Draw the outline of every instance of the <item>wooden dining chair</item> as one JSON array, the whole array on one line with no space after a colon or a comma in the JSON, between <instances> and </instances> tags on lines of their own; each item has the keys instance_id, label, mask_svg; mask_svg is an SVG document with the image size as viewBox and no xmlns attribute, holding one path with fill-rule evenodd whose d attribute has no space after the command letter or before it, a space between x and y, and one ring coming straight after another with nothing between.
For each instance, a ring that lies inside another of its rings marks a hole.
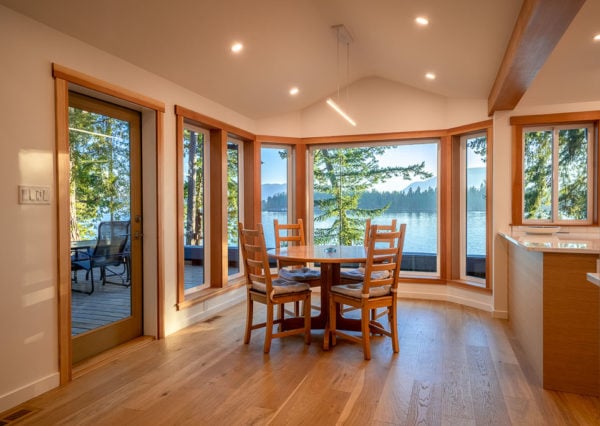
<instances>
[{"instance_id":1,"label":"wooden dining chair","mask_svg":"<svg viewBox=\"0 0 600 426\"><path fill-rule=\"evenodd\" d=\"M371 225L365 267L365 280L361 283L345 284L331 287L330 292L329 321L324 334L324 349L328 351L331 340L331 345L335 346L337 337L339 336L362 344L365 360L371 359L370 338L371 333L384 335L391 338L394 353L399 352L397 321L397 290L406 226L402 223L398 232L380 231L379 225ZM359 309L361 313L361 336L356 336L336 329L336 311L337 305L348 305ZM389 325L389 330L384 328L382 324L370 318L370 311L378 308L386 308ZM387 278L373 278L373 272L387 272Z\"/></svg>"},{"instance_id":2,"label":"wooden dining chair","mask_svg":"<svg viewBox=\"0 0 600 426\"><path fill-rule=\"evenodd\" d=\"M297 223L293 224L280 224L278 220L274 218L275 245L279 248L294 245L306 245L305 236L303 223L302 219L298 219ZM309 281L320 280L320 270L308 267L306 263L298 262L282 261L278 260L279 277L288 279L305 282Z\"/></svg>"},{"instance_id":3,"label":"wooden dining chair","mask_svg":"<svg viewBox=\"0 0 600 426\"><path fill-rule=\"evenodd\" d=\"M269 353L272 339L305 333L305 344L310 344L311 340L310 327L311 327L310 304L311 292L309 284L305 283L283 279L271 274L262 225L258 223L257 230L245 229L242 223L239 223L240 246L244 263L247 280L247 316L244 343L249 344L252 330L265 327L264 353ZM283 323L285 315L283 304L292 302L303 302L303 327L273 332L274 325ZM266 305L266 321L261 323L254 323L254 301ZM278 319L274 318L276 305L278 309Z\"/></svg>"},{"instance_id":4,"label":"wooden dining chair","mask_svg":"<svg viewBox=\"0 0 600 426\"><path fill-rule=\"evenodd\" d=\"M278 275L282 278L307 283L312 287L320 285L321 281L320 269L309 267L305 262L294 262L277 260ZM298 219L297 223L293 224L280 224L278 220L274 218L274 226L275 244L277 248L286 247L292 245L306 245L304 228L302 219ZM294 315L299 315L300 308L299 303L295 303L294 308Z\"/></svg>"},{"instance_id":5,"label":"wooden dining chair","mask_svg":"<svg viewBox=\"0 0 600 426\"><path fill-rule=\"evenodd\" d=\"M342 268L340 275L341 281L342 283L355 282L362 282L364 279L364 265L360 265L356 268ZM393 219L389 225L383 224L378 225L378 229L381 231L388 231L395 232L397 224L397 219ZM370 228L371 226L371 219L367 218L365 225L365 229L364 246L367 247L368 245ZM376 274L380 277L387 272L384 271L383 272Z\"/></svg>"}]
</instances>

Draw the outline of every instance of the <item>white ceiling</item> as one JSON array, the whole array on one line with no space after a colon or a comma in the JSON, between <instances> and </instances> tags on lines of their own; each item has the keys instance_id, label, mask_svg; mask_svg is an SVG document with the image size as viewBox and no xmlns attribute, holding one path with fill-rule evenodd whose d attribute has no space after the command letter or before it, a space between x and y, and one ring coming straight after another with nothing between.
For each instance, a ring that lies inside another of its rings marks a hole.
<instances>
[{"instance_id":1,"label":"white ceiling","mask_svg":"<svg viewBox=\"0 0 600 426\"><path fill-rule=\"evenodd\" d=\"M523 0L170 0L106 0L93 2L85 0L0 0L6 6L168 79L197 93L254 119L269 117L300 110L324 98L346 83L370 76L377 76L449 97L487 99ZM340 61L342 70L338 79L337 40L331 25L344 24L355 40L350 47L350 72L347 80L345 57ZM600 17L599 0L588 0L595 15L575 18L589 27L595 25L593 17ZM425 15L431 20L428 28L419 28L414 22L416 15ZM240 40L246 47L240 55L232 55L229 45ZM574 40L559 44L565 55L577 55L572 46ZM300 94L292 98L287 92L292 85L300 87ZM434 71L438 78L433 81L425 80L424 73ZM552 55L554 67L564 68L560 58ZM600 75L598 64L599 49L591 64ZM600 43L588 43L589 48L600 48Z\"/></svg>"}]
</instances>

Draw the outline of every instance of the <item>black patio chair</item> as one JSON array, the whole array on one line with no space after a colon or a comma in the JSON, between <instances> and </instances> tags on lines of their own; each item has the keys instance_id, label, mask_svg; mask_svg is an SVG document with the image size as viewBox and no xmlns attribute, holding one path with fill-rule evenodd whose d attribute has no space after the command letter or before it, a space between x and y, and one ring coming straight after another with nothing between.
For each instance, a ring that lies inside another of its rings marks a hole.
<instances>
[{"instance_id":1,"label":"black patio chair","mask_svg":"<svg viewBox=\"0 0 600 426\"><path fill-rule=\"evenodd\" d=\"M86 279L91 278L91 290L88 294L94 293L94 268L100 268L100 278L104 286L107 283L128 286L130 285L129 266L129 252L128 248L130 225L130 221L109 221L99 223L96 245L89 253L80 253L77 258L71 260L71 271L86 270ZM107 281L107 277L119 276L121 282ZM122 266L122 271L117 270Z\"/></svg>"}]
</instances>

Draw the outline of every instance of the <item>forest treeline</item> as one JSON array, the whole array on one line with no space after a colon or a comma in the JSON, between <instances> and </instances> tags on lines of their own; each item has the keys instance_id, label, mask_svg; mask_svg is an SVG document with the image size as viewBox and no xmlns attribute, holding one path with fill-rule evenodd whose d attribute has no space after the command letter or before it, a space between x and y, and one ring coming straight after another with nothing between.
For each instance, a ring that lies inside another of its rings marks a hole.
<instances>
[{"instance_id":1,"label":"forest treeline","mask_svg":"<svg viewBox=\"0 0 600 426\"><path fill-rule=\"evenodd\" d=\"M366 209L374 209L383 207L389 204L389 208L385 211L390 213L403 212L432 212L436 211L437 195L436 189L430 188L424 191L419 188L413 191L411 187L407 192L401 191L384 191L382 192L374 190L363 193L360 198L359 203L359 208ZM482 184L479 188L473 187L469 188L467 196L467 211L485 211L485 186ZM285 211L287 208L287 196L284 192L273 195L262 201L262 207L263 211ZM314 197L318 199L327 197L323 194L318 194Z\"/></svg>"}]
</instances>

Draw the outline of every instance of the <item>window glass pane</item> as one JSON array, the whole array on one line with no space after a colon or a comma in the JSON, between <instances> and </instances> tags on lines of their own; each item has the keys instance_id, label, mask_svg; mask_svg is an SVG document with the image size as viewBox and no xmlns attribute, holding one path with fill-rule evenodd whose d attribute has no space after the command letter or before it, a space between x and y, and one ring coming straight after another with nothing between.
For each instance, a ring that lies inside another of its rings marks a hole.
<instances>
[{"instance_id":1,"label":"window glass pane","mask_svg":"<svg viewBox=\"0 0 600 426\"><path fill-rule=\"evenodd\" d=\"M396 218L399 224L406 223L407 227L402 266L404 271L437 272L438 236L437 190L438 148L437 140L431 143L407 144L315 149L313 158L314 240L316 244L336 244L351 245L363 244L366 218L372 218L373 223L389 223Z\"/></svg>"},{"instance_id":2,"label":"window glass pane","mask_svg":"<svg viewBox=\"0 0 600 426\"><path fill-rule=\"evenodd\" d=\"M288 164L290 157L290 149L286 148L279 148L263 147L261 150L261 216L267 248L271 248L275 247L275 243L273 223L275 218L281 223L288 223Z\"/></svg>"},{"instance_id":3,"label":"window glass pane","mask_svg":"<svg viewBox=\"0 0 600 426\"><path fill-rule=\"evenodd\" d=\"M231 141L227 145L227 232L228 254L228 267L229 275L233 275L240 272L238 232L238 223L240 219L240 165L239 144Z\"/></svg>"},{"instance_id":4,"label":"window glass pane","mask_svg":"<svg viewBox=\"0 0 600 426\"><path fill-rule=\"evenodd\" d=\"M558 131L558 220L588 220L588 128L577 128L575 129L562 129Z\"/></svg>"},{"instance_id":5,"label":"window glass pane","mask_svg":"<svg viewBox=\"0 0 600 426\"><path fill-rule=\"evenodd\" d=\"M185 128L184 132L183 151L183 212L184 234L184 289L188 290L201 285L205 282L204 268L205 262L204 228L205 224L204 215L204 157L205 133Z\"/></svg>"},{"instance_id":6,"label":"window glass pane","mask_svg":"<svg viewBox=\"0 0 600 426\"><path fill-rule=\"evenodd\" d=\"M466 238L465 251L466 261L465 275L485 279L486 265L486 170L487 140L485 136L466 138L465 149L466 158L465 163L466 167L465 174L466 208L465 221Z\"/></svg>"},{"instance_id":7,"label":"window glass pane","mask_svg":"<svg viewBox=\"0 0 600 426\"><path fill-rule=\"evenodd\" d=\"M528 131L524 132L523 178L524 186L523 190L524 194L524 219L550 220L552 216L552 130L541 130L539 131Z\"/></svg>"}]
</instances>

